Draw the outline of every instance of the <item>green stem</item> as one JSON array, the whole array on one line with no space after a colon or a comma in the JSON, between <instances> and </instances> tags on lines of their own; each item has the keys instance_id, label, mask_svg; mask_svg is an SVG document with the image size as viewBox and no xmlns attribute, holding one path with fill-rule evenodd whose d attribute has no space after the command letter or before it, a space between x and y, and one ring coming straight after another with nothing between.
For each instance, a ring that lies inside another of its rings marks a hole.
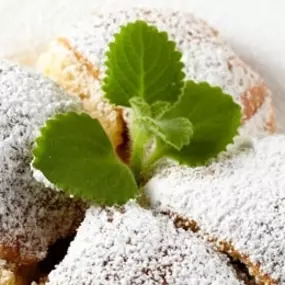
<instances>
[{"instance_id":1,"label":"green stem","mask_svg":"<svg viewBox=\"0 0 285 285\"><path fill-rule=\"evenodd\" d=\"M153 164L160 159L163 155L160 151L159 152L157 148L156 148L146 161L144 164L144 169L146 169L146 170L152 167Z\"/></svg>"},{"instance_id":2,"label":"green stem","mask_svg":"<svg viewBox=\"0 0 285 285\"><path fill-rule=\"evenodd\" d=\"M164 145L162 144L161 144L159 140L157 140L155 149L144 163L143 166L143 171L147 171L151 169L156 162L164 156L166 152L166 148L162 146Z\"/></svg>"},{"instance_id":3,"label":"green stem","mask_svg":"<svg viewBox=\"0 0 285 285\"><path fill-rule=\"evenodd\" d=\"M145 131L144 130L133 123L131 130L132 144L132 151L130 163L130 167L132 171L134 174L137 184L140 185L140 177L142 169L144 155L145 147L148 137Z\"/></svg>"},{"instance_id":4,"label":"green stem","mask_svg":"<svg viewBox=\"0 0 285 285\"><path fill-rule=\"evenodd\" d=\"M134 174L136 180L139 185L139 183L140 175L142 167L142 159L144 151L143 146L142 148L139 142L139 136L136 141L133 141L132 152L133 150L131 158L130 166Z\"/></svg>"}]
</instances>

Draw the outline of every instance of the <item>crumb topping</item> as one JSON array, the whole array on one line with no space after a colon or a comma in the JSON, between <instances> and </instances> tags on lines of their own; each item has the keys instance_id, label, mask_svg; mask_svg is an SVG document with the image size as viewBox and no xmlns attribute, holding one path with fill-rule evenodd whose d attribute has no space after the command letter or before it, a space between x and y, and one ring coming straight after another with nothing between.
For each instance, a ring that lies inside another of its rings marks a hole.
<instances>
[{"instance_id":1,"label":"crumb topping","mask_svg":"<svg viewBox=\"0 0 285 285\"><path fill-rule=\"evenodd\" d=\"M50 275L48 285L52 285L117 284L127 285L152 284L181 284L202 285L211 284L215 285L242 284L236 277L233 269L228 265L229 261L226 257L216 252L209 246L190 232L175 228L170 219L166 216L153 214L152 212L139 207L133 202L129 202L124 209L106 208L106 209L91 207L87 212L85 219L78 230L77 236L71 244L67 256Z\"/></svg>"},{"instance_id":2,"label":"crumb topping","mask_svg":"<svg viewBox=\"0 0 285 285\"><path fill-rule=\"evenodd\" d=\"M0 234L0 257L19 263L30 263L44 258L49 245L59 238L71 234L79 223L83 215L83 206L81 202L70 199L63 193L59 193L46 188L35 180L30 165L32 158L32 148L34 139L39 133L39 129L47 119L57 113L69 110L80 110L81 106L79 101L66 94L53 82L36 73L32 73L6 61L1 61L0 66Z\"/></svg>"},{"instance_id":3,"label":"crumb topping","mask_svg":"<svg viewBox=\"0 0 285 285\"><path fill-rule=\"evenodd\" d=\"M277 135L259 139L254 139L252 145L248 144L233 147L230 152L221 154L219 158L207 166L191 168L170 163L165 163L157 168L156 173L146 186L145 190L153 206L163 210L174 212L185 218L196 221L201 231L211 237L217 238L220 243L224 241L231 245L240 253L248 257L250 263L259 266L262 272L269 275L271 279L275 280L281 284L285 283L285 263L284 259L285 253L284 227L285 215L285 136Z\"/></svg>"},{"instance_id":4,"label":"crumb topping","mask_svg":"<svg viewBox=\"0 0 285 285\"><path fill-rule=\"evenodd\" d=\"M273 119L270 113L271 106L267 103L267 108L259 109L265 99L264 95L270 97L271 93L267 88L259 75L242 62L232 49L218 36L215 30L210 27L203 21L196 18L191 14L156 9L149 10L137 8L133 9L106 12L102 14L95 14L90 18L83 21L67 34L63 35L74 49L101 71L98 76L101 80L104 76L104 65L105 59L104 55L106 51L108 43L113 40L114 33L118 33L120 26L128 22L140 19L156 26L161 30L167 32L170 38L176 42L183 55L182 59L185 65L185 70L187 79L191 79L197 82L206 81L212 85L221 87L224 91L233 96L237 101L241 103L244 109L244 119L248 119L251 117L258 117L262 123L257 131L257 126L252 122L248 124L248 132L253 132L264 133L265 128L270 129L268 125L266 125L267 121ZM256 90L262 89L262 94L256 94ZM250 100L251 104L242 104ZM242 98L246 95L246 100Z\"/></svg>"}]
</instances>

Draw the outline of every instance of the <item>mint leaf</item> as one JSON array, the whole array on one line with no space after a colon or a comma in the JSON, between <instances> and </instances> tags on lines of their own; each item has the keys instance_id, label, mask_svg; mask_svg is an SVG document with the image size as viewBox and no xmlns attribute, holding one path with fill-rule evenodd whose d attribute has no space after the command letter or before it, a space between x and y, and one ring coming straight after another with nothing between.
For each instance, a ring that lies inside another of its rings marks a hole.
<instances>
[{"instance_id":1,"label":"mint leaf","mask_svg":"<svg viewBox=\"0 0 285 285\"><path fill-rule=\"evenodd\" d=\"M167 110L170 109L171 105L171 103L163 101L157 101L151 105L151 109L152 117L154 118L158 118L162 117Z\"/></svg>"},{"instance_id":2,"label":"mint leaf","mask_svg":"<svg viewBox=\"0 0 285 285\"><path fill-rule=\"evenodd\" d=\"M169 107L169 103L160 101L157 102L151 106L145 102L141 97L135 97L130 99L130 103L134 112L134 120L132 126L137 125L133 127L139 128L141 132L147 130L151 136L160 138L162 141L178 150L180 150L184 145L188 145L190 141L190 137L193 135L193 131L191 122L186 118L181 117L170 119L159 119L159 117L167 111ZM143 141L140 142L144 145L146 143ZM153 112L155 113L153 116Z\"/></svg>"},{"instance_id":3,"label":"mint leaf","mask_svg":"<svg viewBox=\"0 0 285 285\"><path fill-rule=\"evenodd\" d=\"M134 113L134 117L136 118L142 116L151 116L151 108L149 104L142 98L138 97L134 97L130 99L130 104Z\"/></svg>"},{"instance_id":4,"label":"mint leaf","mask_svg":"<svg viewBox=\"0 0 285 285\"><path fill-rule=\"evenodd\" d=\"M144 128L148 130L155 138L158 138L165 143L177 150L181 150L184 145L188 145L193 134L193 130L191 122L186 118L180 117L171 119L159 120L154 119L145 116L138 119L138 123L144 126Z\"/></svg>"},{"instance_id":5,"label":"mint leaf","mask_svg":"<svg viewBox=\"0 0 285 285\"><path fill-rule=\"evenodd\" d=\"M133 175L128 167L121 162L114 152L112 145L103 129L98 121L85 114L70 113L57 115L54 119L48 120L42 129L41 134L36 141L36 146L33 150L34 158L33 166L42 172L49 181L59 188L73 195L104 205L122 204L133 198L139 193Z\"/></svg>"},{"instance_id":6,"label":"mint leaf","mask_svg":"<svg viewBox=\"0 0 285 285\"><path fill-rule=\"evenodd\" d=\"M233 142L234 136L238 134L238 129L241 123L241 108L238 104L234 103L233 99L230 95L224 94L220 88L216 87L212 87L207 83L195 83L189 80L185 86L183 93L178 102L168 111L164 114L163 119L169 119L179 117L184 117L189 119L193 125L194 133L189 145L184 146L179 152L173 148L167 148L164 153L167 156L171 157L180 162L193 166L205 164L212 158L216 157L221 151L225 150L227 145Z\"/></svg>"},{"instance_id":7,"label":"mint leaf","mask_svg":"<svg viewBox=\"0 0 285 285\"><path fill-rule=\"evenodd\" d=\"M145 127L139 122L139 118L143 116L151 116L151 109L148 103L146 103L144 99L140 97L134 97L130 99L130 104L132 108L133 113L132 114L132 119L130 125L129 123L130 128L129 132L131 139L131 153L130 166L133 172L135 177L138 184L140 183L140 178L142 166L144 162L145 147L148 143L151 137Z\"/></svg>"},{"instance_id":8,"label":"mint leaf","mask_svg":"<svg viewBox=\"0 0 285 285\"><path fill-rule=\"evenodd\" d=\"M121 28L121 31L115 35L115 41L110 44L108 52L106 54L106 75L104 79L103 88L106 97L113 103L117 105L130 106L129 99L133 97L141 97L148 103L159 101L175 102L181 93L183 85L183 80L185 76L182 70L183 66L181 59L182 55L176 48L175 43L168 40L167 33L158 31L155 27L149 25L142 21L136 21Z\"/></svg>"},{"instance_id":9,"label":"mint leaf","mask_svg":"<svg viewBox=\"0 0 285 285\"><path fill-rule=\"evenodd\" d=\"M156 102L152 104L148 104L143 98L139 97L133 97L129 101L133 111L134 112L136 117L139 116L149 116L153 118L160 118L168 110L169 110L172 105L168 102L162 101L156 101Z\"/></svg>"}]
</instances>

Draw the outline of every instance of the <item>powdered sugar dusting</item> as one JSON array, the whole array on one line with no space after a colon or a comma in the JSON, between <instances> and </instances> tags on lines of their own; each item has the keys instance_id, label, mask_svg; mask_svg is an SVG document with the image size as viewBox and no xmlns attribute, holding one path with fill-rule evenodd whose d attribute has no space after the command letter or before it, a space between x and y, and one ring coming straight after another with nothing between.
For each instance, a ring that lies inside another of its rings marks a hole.
<instances>
[{"instance_id":1,"label":"powdered sugar dusting","mask_svg":"<svg viewBox=\"0 0 285 285\"><path fill-rule=\"evenodd\" d=\"M34 180L30 166L32 159L32 148L34 139L39 133L39 129L47 119L57 113L69 110L81 110L80 102L65 93L51 81L38 74L29 72L11 63L5 61L0 63L0 221L0 249L0 255L4 258L9 258L16 262L30 263L44 258L49 245L58 239L72 233L80 221L83 214L84 207L80 202L71 200L62 193L58 193L46 188Z\"/></svg>"},{"instance_id":2,"label":"powdered sugar dusting","mask_svg":"<svg viewBox=\"0 0 285 285\"><path fill-rule=\"evenodd\" d=\"M216 237L221 241L225 241L232 244L237 251L248 256L251 262L260 266L262 271L281 284L285 283L285 263L284 259L285 251L284 229L285 215L285 136L277 135L258 140L254 139L252 149L249 144L245 149L234 148L231 152L222 154L218 159L208 166L193 168L175 165L160 166L155 175L146 186L146 191L154 207L175 212L187 218L195 220L203 232L208 234L212 237Z\"/></svg>"},{"instance_id":3,"label":"powdered sugar dusting","mask_svg":"<svg viewBox=\"0 0 285 285\"><path fill-rule=\"evenodd\" d=\"M139 207L134 202L130 202L124 209L109 208L105 209L93 207L88 210L85 219L79 229L76 237L70 247L67 255L63 261L50 275L48 285L56 285L113 284L130 285L149 284L177 284L202 285L211 284L215 285L242 284L236 277L231 267L227 265L228 261L225 257L214 252L212 248L195 237L193 233L175 228L170 220L165 216L155 215L149 211Z\"/></svg>"},{"instance_id":4,"label":"powdered sugar dusting","mask_svg":"<svg viewBox=\"0 0 285 285\"><path fill-rule=\"evenodd\" d=\"M242 102L241 97L253 87L264 85L263 81L259 75L248 67L245 63L241 61L231 48L218 36L216 31L210 27L204 22L196 18L191 14L180 12L174 12L170 10L162 10L152 9L149 11L145 9L130 9L128 10L106 12L102 14L96 14L79 24L68 34L63 35L71 44L74 48L96 67L101 71L100 78L104 78L104 70L105 54L108 43L112 41L114 37L114 33L118 33L120 26L128 22L141 19L155 25L162 31L167 31L171 39L175 41L182 52L187 78L198 82L202 81L206 81L215 86L219 86L226 92L232 95L238 102ZM262 123L254 127L257 133L263 133L268 126L267 123L270 120L268 108L259 111L250 115L258 117L257 121ZM252 132L252 126L249 124L248 133Z\"/></svg>"}]
</instances>

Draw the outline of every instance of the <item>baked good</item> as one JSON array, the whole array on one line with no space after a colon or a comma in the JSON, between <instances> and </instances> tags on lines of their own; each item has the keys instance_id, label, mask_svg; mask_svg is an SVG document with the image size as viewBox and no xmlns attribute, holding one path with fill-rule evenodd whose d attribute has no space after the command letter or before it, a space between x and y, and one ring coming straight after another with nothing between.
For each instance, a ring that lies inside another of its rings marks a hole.
<instances>
[{"instance_id":1,"label":"baked good","mask_svg":"<svg viewBox=\"0 0 285 285\"><path fill-rule=\"evenodd\" d=\"M243 106L243 127L240 133L259 135L275 132L275 120L271 102L271 93L260 76L242 61L228 45L219 37L217 32L202 21L189 14L168 11L137 9L130 9L100 14L95 14L52 42L47 52L40 57L38 64L39 69L70 93L82 99L84 108L94 117L98 118L113 142L115 148L119 148L124 141L125 124L122 117L122 109L113 107L102 95L101 84L104 74L104 54L115 33L119 31L120 26L128 22L141 19L155 25L161 30L167 31L171 39L175 41L182 52L187 78L197 82L206 81L221 88ZM83 284L187 284L241 284L227 260L191 232L176 228L167 216L150 212L132 204L123 208L90 208L65 258L49 276L48 285ZM274 248L257 245L256 240L261 238L264 221L258 220L255 215L263 212L262 202L255 207L247 204L249 224L239 216L235 208L240 192L227 193L226 205L235 213L232 220L228 220L223 225L223 218L231 217L230 214L215 218L215 208L208 219L207 214L214 207L221 205L225 191L231 189L231 175L244 168L240 167L255 155L245 151L237 154L232 150L233 154L224 154L210 166L190 169L178 166L166 166L158 171L166 174L174 168L191 175L190 181L197 179L197 200L194 192L181 197L176 194L170 194L164 198L161 189L154 183L160 183L160 173L145 187L153 207L170 216L178 215L175 219L175 226L199 230L199 234L216 241L219 249L240 260L250 268L250 272L261 284L274 284L282 281L282 265L276 257L277 252L282 254L282 243L278 244L280 226L278 222L272 244ZM198 204L197 211L201 216L190 215L197 208L179 204L185 199ZM199 194L200 181L209 186L209 193ZM204 201L210 195L212 188L216 191L216 203ZM244 232L244 236L240 235L244 246L234 234L237 229ZM237 160L236 170L227 161L235 163L235 159L245 154L245 159ZM125 252L121 252L117 244L123 245ZM174 247L169 247L168 240L173 241ZM241 170L242 175L238 177L241 184L244 172ZM253 238L253 247L251 247L251 238ZM246 185L250 192L251 185ZM205 177L201 178L199 170ZM215 178L207 180L208 176ZM247 233L243 226L247 226ZM256 141L257 146L261 141Z\"/></svg>"},{"instance_id":2,"label":"baked good","mask_svg":"<svg viewBox=\"0 0 285 285\"><path fill-rule=\"evenodd\" d=\"M59 239L72 235L84 216L85 204L78 200L69 198L66 194L49 189L34 179L32 170L30 165L32 161L32 149L35 137L39 134L39 129L48 118L62 112L69 110L80 111L82 108L79 100L68 95L53 82L36 73L30 72L10 62L2 61L0 65L0 195L0 258L18 267L32 265L45 258L49 246Z\"/></svg>"},{"instance_id":3,"label":"baked good","mask_svg":"<svg viewBox=\"0 0 285 285\"><path fill-rule=\"evenodd\" d=\"M50 43L48 50L39 58L38 67L43 73L57 82L67 90L86 99L88 107L91 99L93 105L99 105L97 111L93 111L94 116L98 116L110 135L116 139L122 130L122 125L113 117L106 116L112 109L106 101L102 101L101 81L104 76L104 56L108 44L113 38L114 33L118 32L120 26L138 19L142 19L164 31L168 32L170 38L176 42L183 55L183 61L187 78L198 82L206 81L213 85L218 86L231 95L243 106L243 120L245 124L244 132L258 135L275 131L275 119L271 101L271 92L267 87L260 75L254 71L245 63L236 54L220 37L217 31L210 27L203 21L190 14L166 10L146 9L137 8L120 11L107 12L100 14L95 14L91 17L86 19L69 31ZM106 109L110 110L103 114L101 110ZM104 102L104 107L100 106Z\"/></svg>"},{"instance_id":4,"label":"baked good","mask_svg":"<svg viewBox=\"0 0 285 285\"><path fill-rule=\"evenodd\" d=\"M148 183L145 188L147 194L153 207L164 212L174 213L180 216L184 222L182 226L192 229L195 224L195 230L199 229L199 233L216 243L219 249L240 260L248 267L251 275L255 276L258 284L285 284L285 265L284 261L285 251L284 229L285 215L285 182L284 178L285 168L285 135L276 135L258 139L254 139L252 143L241 142L233 147L229 152L221 154L219 158L207 166L191 168L170 163L161 164L157 169L156 174Z\"/></svg>"},{"instance_id":5,"label":"baked good","mask_svg":"<svg viewBox=\"0 0 285 285\"><path fill-rule=\"evenodd\" d=\"M229 260L216 252L193 234L180 229L176 229L167 216L157 215L140 207L135 203L131 201L123 208L104 208L92 207L87 211L85 219L78 230L77 235L71 245L65 258L49 276L48 285L80 285L87 284L91 285L100 284L106 285L111 284L149 284L187 284L191 285L212 284L220 285L227 284L244 284L238 280L234 271L228 264Z\"/></svg>"}]
</instances>

